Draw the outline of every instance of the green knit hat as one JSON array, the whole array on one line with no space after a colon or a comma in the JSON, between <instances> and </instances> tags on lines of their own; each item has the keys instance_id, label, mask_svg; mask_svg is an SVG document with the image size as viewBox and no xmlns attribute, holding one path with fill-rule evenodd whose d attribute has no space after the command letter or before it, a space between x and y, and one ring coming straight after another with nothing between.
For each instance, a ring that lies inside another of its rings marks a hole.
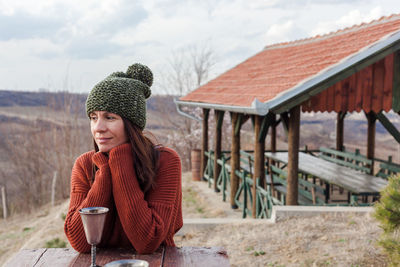
<instances>
[{"instance_id":1,"label":"green knit hat","mask_svg":"<svg viewBox=\"0 0 400 267\"><path fill-rule=\"evenodd\" d=\"M94 111L106 111L115 113L129 120L138 126L143 130L145 128L146 120L146 100L151 94L150 86L153 84L153 75L151 71L147 66L137 63L129 66L127 72L114 72L102 81L95 85L89 94L86 103L86 111L88 116Z\"/></svg>"}]
</instances>

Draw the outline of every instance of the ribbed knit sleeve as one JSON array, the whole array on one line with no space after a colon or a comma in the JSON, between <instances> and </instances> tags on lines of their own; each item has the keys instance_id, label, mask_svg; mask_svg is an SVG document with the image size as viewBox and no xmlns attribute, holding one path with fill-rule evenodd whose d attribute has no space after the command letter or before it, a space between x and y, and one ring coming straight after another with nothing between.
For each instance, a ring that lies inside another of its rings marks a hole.
<instances>
[{"instance_id":1,"label":"ribbed knit sleeve","mask_svg":"<svg viewBox=\"0 0 400 267\"><path fill-rule=\"evenodd\" d=\"M80 208L91 207L107 207L111 209L113 205L112 198L112 187L110 169L108 163L108 158L103 154L99 152L89 152L80 156L76 161L72 170L71 183L70 204L64 227L65 233L72 247L79 252L86 252L90 251L90 245L87 243L82 223L79 212ZM99 168L96 173L94 182L90 186L91 172L93 162ZM109 215L106 220L104 237L110 234L111 228L110 226L111 222Z\"/></svg>"},{"instance_id":2,"label":"ribbed knit sleeve","mask_svg":"<svg viewBox=\"0 0 400 267\"><path fill-rule=\"evenodd\" d=\"M174 245L172 237L178 229L182 226L181 205L181 165L179 157L174 150L164 148L160 150L160 154L159 169L155 180L156 186L147 192L145 196L141 189L137 180L133 163L132 149L128 143L114 148L110 152L109 165L111 170L113 194L116 207L121 223L125 233L133 246L140 253L153 253L163 242L169 245Z\"/></svg>"}]
</instances>

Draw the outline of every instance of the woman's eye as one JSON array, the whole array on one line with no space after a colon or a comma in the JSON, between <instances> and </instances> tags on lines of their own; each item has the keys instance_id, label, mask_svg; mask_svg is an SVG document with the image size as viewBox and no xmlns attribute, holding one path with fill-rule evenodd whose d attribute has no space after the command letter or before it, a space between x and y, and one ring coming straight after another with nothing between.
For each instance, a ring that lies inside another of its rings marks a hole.
<instances>
[{"instance_id":1,"label":"woman's eye","mask_svg":"<svg viewBox=\"0 0 400 267\"><path fill-rule=\"evenodd\" d=\"M107 118L106 116L107 120L112 120L116 118L112 116L107 116Z\"/></svg>"},{"instance_id":2,"label":"woman's eye","mask_svg":"<svg viewBox=\"0 0 400 267\"><path fill-rule=\"evenodd\" d=\"M94 116L90 116L90 120L96 120L98 118Z\"/></svg>"}]
</instances>

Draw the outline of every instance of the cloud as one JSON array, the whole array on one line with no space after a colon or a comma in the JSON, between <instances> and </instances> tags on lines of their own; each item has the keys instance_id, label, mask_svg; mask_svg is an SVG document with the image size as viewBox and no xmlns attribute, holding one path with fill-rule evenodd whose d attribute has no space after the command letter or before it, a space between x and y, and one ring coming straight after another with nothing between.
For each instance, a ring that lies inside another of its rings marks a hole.
<instances>
[{"instance_id":1,"label":"cloud","mask_svg":"<svg viewBox=\"0 0 400 267\"><path fill-rule=\"evenodd\" d=\"M280 24L274 24L269 27L265 35L265 44L271 44L284 42L291 41L304 37L304 30L303 30L297 26L295 22L292 20L288 20Z\"/></svg>"},{"instance_id":2,"label":"cloud","mask_svg":"<svg viewBox=\"0 0 400 267\"><path fill-rule=\"evenodd\" d=\"M0 15L0 40L21 39L26 39L46 37L54 35L59 29L63 25L63 21L59 19L55 18L45 17L41 17L33 16L27 13L17 12L10 16L4 15Z\"/></svg>"},{"instance_id":3,"label":"cloud","mask_svg":"<svg viewBox=\"0 0 400 267\"><path fill-rule=\"evenodd\" d=\"M345 27L350 26L361 23L362 22L369 22L376 19L380 18L382 15L382 8L379 6L374 8L368 13L363 15L359 10L353 10L351 11L346 15L340 18L336 23L339 27Z\"/></svg>"},{"instance_id":4,"label":"cloud","mask_svg":"<svg viewBox=\"0 0 400 267\"><path fill-rule=\"evenodd\" d=\"M65 53L70 57L77 59L94 59L99 58L108 57L121 51L123 49L119 45L112 43L101 38L91 37L89 38L76 38L67 45L65 49Z\"/></svg>"},{"instance_id":5,"label":"cloud","mask_svg":"<svg viewBox=\"0 0 400 267\"><path fill-rule=\"evenodd\" d=\"M58 54L62 54L62 48L56 44L47 39L43 38L34 38L30 39L23 40L19 39L15 39L6 41L0 41L0 58L2 59L2 63L6 63L6 65L13 65L13 61L16 63L24 58L27 60L34 60L34 57L42 57L42 55Z\"/></svg>"},{"instance_id":6,"label":"cloud","mask_svg":"<svg viewBox=\"0 0 400 267\"><path fill-rule=\"evenodd\" d=\"M87 3L80 6L81 10L77 10L74 4L68 5L56 1L53 5L47 6L40 0L35 12L29 11L22 6L18 5L6 7L0 5L0 40L5 41L15 39L22 39L27 40L41 38L45 38L57 44L73 57L82 56L85 58L91 58L95 57L97 52L100 57L119 48L118 45L109 41L114 35L127 28L134 28L144 20L147 16L147 12L139 5L134 1L102 1L96 5ZM47 12L43 10L39 12L45 5L48 9ZM84 56L86 52L88 56Z\"/></svg>"},{"instance_id":7,"label":"cloud","mask_svg":"<svg viewBox=\"0 0 400 267\"><path fill-rule=\"evenodd\" d=\"M369 22L373 20L378 19L382 16L383 12L382 11L382 7L378 6L373 8L368 12L363 14L360 10L356 9L352 10L345 15L336 20L330 21L319 22L315 28L311 32L312 36L320 34L324 34L341 29L365 22Z\"/></svg>"},{"instance_id":8,"label":"cloud","mask_svg":"<svg viewBox=\"0 0 400 267\"><path fill-rule=\"evenodd\" d=\"M128 28L136 27L139 24L148 16L147 11L135 1L119 1L113 2L107 1L103 3L101 4L89 9L74 21L71 21L66 25L65 32L69 32L72 36L95 35L102 36L105 38L112 36L122 30Z\"/></svg>"},{"instance_id":9,"label":"cloud","mask_svg":"<svg viewBox=\"0 0 400 267\"><path fill-rule=\"evenodd\" d=\"M85 90L115 70L122 70L135 61L144 62L153 69L161 68L173 51L209 40L218 59L215 69L220 73L262 50L265 45L275 43L294 40L335 30L377 18L382 14L388 15L393 12L400 12L400 8L396 0L269 0L206 0L202 1L194 0L84 0L0 0L0 77L0 88L9 87L32 89L49 86L45 85L49 76L55 81L64 80L66 66L71 62L70 74L71 84L75 82L77 90ZM30 73L29 79L19 79L18 72Z\"/></svg>"}]
</instances>

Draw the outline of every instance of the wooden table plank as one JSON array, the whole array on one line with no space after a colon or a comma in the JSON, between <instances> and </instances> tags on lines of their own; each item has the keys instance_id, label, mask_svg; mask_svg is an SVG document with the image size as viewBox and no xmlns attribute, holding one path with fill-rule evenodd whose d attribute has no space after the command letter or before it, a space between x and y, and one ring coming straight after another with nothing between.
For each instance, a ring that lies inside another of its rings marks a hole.
<instances>
[{"instance_id":1,"label":"wooden table plank","mask_svg":"<svg viewBox=\"0 0 400 267\"><path fill-rule=\"evenodd\" d=\"M124 259L140 259L148 261L150 267L158 267L163 266L167 267L206 266L212 266L224 267L229 266L229 260L226 252L223 248L217 247L184 247L182 248L170 247L158 249L155 253L143 255L137 254L134 250L120 249L99 249L96 258L96 263L101 266L112 261ZM90 266L91 260L90 253L79 253L71 249L64 249L60 248L52 249L44 249L20 250L5 266L19 267L20 266L26 267L41 266L63 266L86 267ZM164 263L162 262L164 258Z\"/></svg>"},{"instance_id":2,"label":"wooden table plank","mask_svg":"<svg viewBox=\"0 0 400 267\"><path fill-rule=\"evenodd\" d=\"M35 265L40 259L47 249L46 248L43 248L39 249L30 249L32 250L25 249L21 250L10 259L5 266L20 267L18 266L24 267L28 267L35 266Z\"/></svg>"},{"instance_id":3,"label":"wooden table plank","mask_svg":"<svg viewBox=\"0 0 400 267\"><path fill-rule=\"evenodd\" d=\"M180 248L172 247L167 247L165 253L164 258L163 267L183 267L187 266L196 267L221 267L230 266L228 257L227 253L223 248L219 247L184 247Z\"/></svg>"},{"instance_id":4,"label":"wooden table plank","mask_svg":"<svg viewBox=\"0 0 400 267\"><path fill-rule=\"evenodd\" d=\"M381 178L357 171L350 168L333 163L302 152L299 152L299 171L305 173L318 177L328 183L336 185L356 194L378 194L381 189L387 185L387 181ZM288 161L288 152L278 152L274 153L266 152L265 155L271 159L285 163Z\"/></svg>"},{"instance_id":5,"label":"wooden table plank","mask_svg":"<svg viewBox=\"0 0 400 267\"><path fill-rule=\"evenodd\" d=\"M102 266L109 262L118 260L127 259L140 259L148 261L150 267L157 267L161 266L161 262L163 253L163 248L159 248L156 252L146 255L140 254L136 254L136 251L132 250L124 249L98 249L96 256L96 264ZM72 261L69 266L78 267L87 267L91 261L91 257L90 253L81 253Z\"/></svg>"},{"instance_id":6,"label":"wooden table plank","mask_svg":"<svg viewBox=\"0 0 400 267\"><path fill-rule=\"evenodd\" d=\"M72 249L68 249L48 248L42 256L39 260L34 266L52 266L56 261L58 266L68 266L72 260L76 257L77 257L79 253Z\"/></svg>"},{"instance_id":7,"label":"wooden table plank","mask_svg":"<svg viewBox=\"0 0 400 267\"><path fill-rule=\"evenodd\" d=\"M151 254L139 254L135 255L135 259L145 260L145 261L149 262L149 266L152 267L160 267L162 266L162 262L163 256L165 249L166 248L162 247L155 252Z\"/></svg>"}]
</instances>

